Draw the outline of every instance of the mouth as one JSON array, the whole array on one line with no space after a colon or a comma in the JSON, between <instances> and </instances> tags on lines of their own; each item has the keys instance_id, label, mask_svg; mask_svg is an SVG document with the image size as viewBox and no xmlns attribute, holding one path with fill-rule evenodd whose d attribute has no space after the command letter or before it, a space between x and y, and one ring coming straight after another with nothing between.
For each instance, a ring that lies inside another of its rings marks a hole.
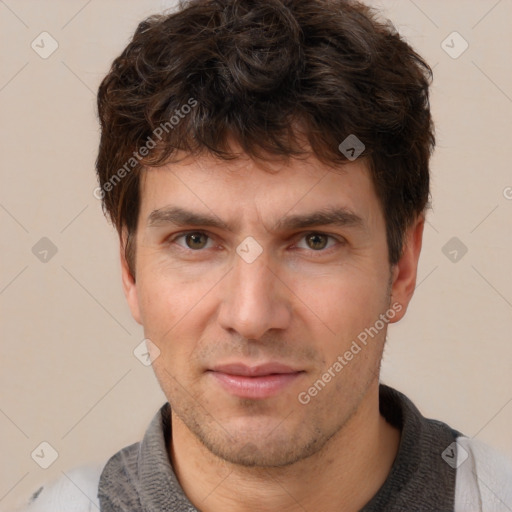
<instances>
[{"instance_id":1,"label":"mouth","mask_svg":"<svg viewBox=\"0 0 512 512\"><path fill-rule=\"evenodd\" d=\"M240 398L257 399L264 399L275 395L284 390L303 374L306 371L295 369L285 364L274 362L251 367L241 363L235 363L216 366L208 370L217 383L226 391L231 394Z\"/></svg>"}]
</instances>

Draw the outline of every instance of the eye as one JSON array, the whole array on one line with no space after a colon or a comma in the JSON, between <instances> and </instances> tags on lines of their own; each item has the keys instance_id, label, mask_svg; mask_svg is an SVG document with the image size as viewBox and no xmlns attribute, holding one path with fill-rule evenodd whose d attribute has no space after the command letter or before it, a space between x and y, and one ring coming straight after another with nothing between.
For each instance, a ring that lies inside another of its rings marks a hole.
<instances>
[{"instance_id":1,"label":"eye","mask_svg":"<svg viewBox=\"0 0 512 512\"><path fill-rule=\"evenodd\" d=\"M186 251L200 252L204 249L212 248L212 245L208 246L208 242L213 243L212 238L206 233L202 231L190 231L178 234L168 240L169 244L174 244ZM324 254L329 253L332 248L339 244L343 245L345 241L327 234L319 232L311 232L301 235L300 241L305 240L306 247L301 247L298 243L296 247L315 253ZM178 243L177 240L183 240L185 243ZM328 246L329 238L333 242Z\"/></svg>"},{"instance_id":2,"label":"eye","mask_svg":"<svg viewBox=\"0 0 512 512\"><path fill-rule=\"evenodd\" d=\"M318 232L309 232L311 233L304 234L301 239L305 240L307 245L306 249L311 250L314 252L329 252L324 250L326 247L329 239L333 240L334 242L338 241L340 243L342 242L333 237L333 236ZM332 248L336 244L332 244L328 249Z\"/></svg>"},{"instance_id":3,"label":"eye","mask_svg":"<svg viewBox=\"0 0 512 512\"><path fill-rule=\"evenodd\" d=\"M205 248L208 240L212 241L209 236L205 233L201 231L193 231L180 234L169 240L170 242L174 242L179 239L184 239L186 245L178 244L181 247L195 251L198 251Z\"/></svg>"}]
</instances>

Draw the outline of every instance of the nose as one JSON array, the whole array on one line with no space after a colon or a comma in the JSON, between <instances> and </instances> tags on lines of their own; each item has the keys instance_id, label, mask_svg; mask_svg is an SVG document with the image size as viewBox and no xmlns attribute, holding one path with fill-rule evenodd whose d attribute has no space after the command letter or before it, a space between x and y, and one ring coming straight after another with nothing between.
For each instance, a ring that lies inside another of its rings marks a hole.
<instances>
[{"instance_id":1,"label":"nose","mask_svg":"<svg viewBox=\"0 0 512 512\"><path fill-rule=\"evenodd\" d=\"M270 260L265 250L250 264L236 254L234 261L234 266L221 283L222 303L220 307L218 319L221 326L228 331L235 331L246 339L259 340L269 329L286 329L289 325L291 317L291 305L290 301L293 294L281 279L275 265Z\"/></svg>"}]
</instances>

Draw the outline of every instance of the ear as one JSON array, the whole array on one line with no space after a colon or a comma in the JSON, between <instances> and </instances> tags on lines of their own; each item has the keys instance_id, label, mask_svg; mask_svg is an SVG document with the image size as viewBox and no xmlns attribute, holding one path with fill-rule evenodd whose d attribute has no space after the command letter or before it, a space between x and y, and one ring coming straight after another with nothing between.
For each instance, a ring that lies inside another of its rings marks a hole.
<instances>
[{"instance_id":1,"label":"ear","mask_svg":"<svg viewBox=\"0 0 512 512\"><path fill-rule=\"evenodd\" d=\"M425 220L425 215L420 215L406 231L402 256L392 270L391 304L397 303L403 306L389 323L394 323L400 320L405 314L409 303L413 295L416 285L417 272L418 262L422 245L422 239Z\"/></svg>"},{"instance_id":2,"label":"ear","mask_svg":"<svg viewBox=\"0 0 512 512\"><path fill-rule=\"evenodd\" d=\"M125 229L124 228L120 238L120 254L121 266L122 282L124 293L133 317L136 322L142 325L137 289L135 279L130 270L128 262L127 262L125 250L128 237Z\"/></svg>"}]
</instances>

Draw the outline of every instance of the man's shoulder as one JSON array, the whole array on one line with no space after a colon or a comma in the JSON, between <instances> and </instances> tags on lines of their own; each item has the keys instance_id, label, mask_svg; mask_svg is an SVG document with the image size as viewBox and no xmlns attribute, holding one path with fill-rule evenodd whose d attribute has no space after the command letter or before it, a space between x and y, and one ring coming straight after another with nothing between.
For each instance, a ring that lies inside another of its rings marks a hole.
<instances>
[{"instance_id":1,"label":"man's shoulder","mask_svg":"<svg viewBox=\"0 0 512 512\"><path fill-rule=\"evenodd\" d=\"M91 463L77 466L65 471L58 477L41 486L33 492L29 499L14 512L85 512L96 511L100 509L98 494L99 483L102 472L108 464L116 462L120 459L126 460L136 458L140 442L136 442L121 449L103 462L95 464Z\"/></svg>"},{"instance_id":2,"label":"man's shoulder","mask_svg":"<svg viewBox=\"0 0 512 512\"><path fill-rule=\"evenodd\" d=\"M478 440L463 436L459 436L456 440L456 465L457 473L455 495L455 512L465 512L472 506L479 503L479 510L487 512L507 512L511 510L512 500L512 461L503 454L492 447Z\"/></svg>"},{"instance_id":3,"label":"man's shoulder","mask_svg":"<svg viewBox=\"0 0 512 512\"><path fill-rule=\"evenodd\" d=\"M98 486L101 473L106 463L99 464L90 464L73 467L72 469L62 472L62 475L39 487L31 496L26 503L16 510L18 512L87 512L99 510L99 501L97 495Z\"/></svg>"}]
</instances>

